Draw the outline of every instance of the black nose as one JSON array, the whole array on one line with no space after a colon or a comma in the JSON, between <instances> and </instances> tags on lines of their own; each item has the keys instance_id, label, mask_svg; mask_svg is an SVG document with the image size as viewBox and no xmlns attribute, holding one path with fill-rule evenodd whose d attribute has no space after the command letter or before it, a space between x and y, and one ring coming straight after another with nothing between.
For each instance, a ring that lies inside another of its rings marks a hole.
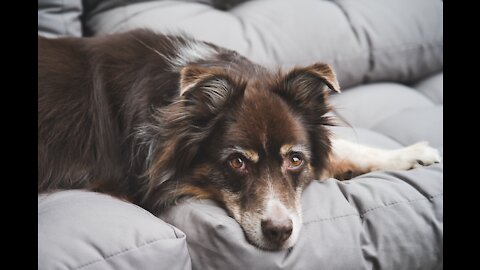
<instances>
[{"instance_id":1,"label":"black nose","mask_svg":"<svg viewBox=\"0 0 480 270\"><path fill-rule=\"evenodd\" d=\"M276 220L268 219L261 221L261 226L264 237L268 239L271 242L275 244L281 244L287 240L290 236L292 232L293 226L291 219Z\"/></svg>"}]
</instances>

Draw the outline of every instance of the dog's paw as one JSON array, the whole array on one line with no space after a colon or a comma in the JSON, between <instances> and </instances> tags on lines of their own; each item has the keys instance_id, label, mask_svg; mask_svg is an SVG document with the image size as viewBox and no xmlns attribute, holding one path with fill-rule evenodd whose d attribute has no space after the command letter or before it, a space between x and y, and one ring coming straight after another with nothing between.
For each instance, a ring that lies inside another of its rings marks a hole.
<instances>
[{"instance_id":1,"label":"dog's paw","mask_svg":"<svg viewBox=\"0 0 480 270\"><path fill-rule=\"evenodd\" d=\"M406 170L423 166L427 166L432 164L441 162L441 158L440 154L438 150L429 146L427 142L420 142L398 150L392 157L390 161L393 168L404 170Z\"/></svg>"}]
</instances>

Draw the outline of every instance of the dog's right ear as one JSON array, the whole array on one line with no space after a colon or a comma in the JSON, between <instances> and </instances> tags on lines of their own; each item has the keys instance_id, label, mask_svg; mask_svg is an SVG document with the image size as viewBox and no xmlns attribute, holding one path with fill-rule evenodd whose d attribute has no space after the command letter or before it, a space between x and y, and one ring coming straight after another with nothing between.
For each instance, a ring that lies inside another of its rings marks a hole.
<instances>
[{"instance_id":1,"label":"dog's right ear","mask_svg":"<svg viewBox=\"0 0 480 270\"><path fill-rule=\"evenodd\" d=\"M225 106L229 104L239 96L243 94L245 87L243 83L236 82L231 78L222 69L190 65L183 68L180 73L180 94L186 102L186 106L198 117L206 117L213 116L219 113Z\"/></svg>"}]
</instances>

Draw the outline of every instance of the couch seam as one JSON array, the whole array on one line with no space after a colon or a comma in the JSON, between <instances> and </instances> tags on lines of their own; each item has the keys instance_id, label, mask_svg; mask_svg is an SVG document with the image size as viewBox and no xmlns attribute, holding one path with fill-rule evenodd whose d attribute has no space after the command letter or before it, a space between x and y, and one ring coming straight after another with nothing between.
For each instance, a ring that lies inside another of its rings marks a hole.
<instances>
[{"instance_id":1,"label":"couch seam","mask_svg":"<svg viewBox=\"0 0 480 270\"><path fill-rule=\"evenodd\" d=\"M372 49L373 54L381 53L385 53L402 52L420 49L425 48L443 48L443 44L442 44L441 40L433 40L428 42L416 43L407 43L400 45L379 46ZM358 61L359 59L368 58L370 52L368 51L362 50L352 55L347 56L343 55L330 55L322 57L330 62L337 62L339 63L349 61ZM292 62L286 62L283 64L289 65L297 63L298 61L294 63ZM302 60L307 61L307 58ZM311 59L308 60L311 61Z\"/></svg>"},{"instance_id":2,"label":"couch seam","mask_svg":"<svg viewBox=\"0 0 480 270\"><path fill-rule=\"evenodd\" d=\"M347 11L343 5L335 1L333 1L329 2L336 6L342 12L346 19L353 33L358 44L360 44L360 39L359 34L356 28L355 28L349 13Z\"/></svg>"},{"instance_id":3,"label":"couch seam","mask_svg":"<svg viewBox=\"0 0 480 270\"><path fill-rule=\"evenodd\" d=\"M437 106L442 106L443 104L444 103L439 103L426 93L415 87L411 87L414 89L419 93L423 95L423 96L427 98L431 101Z\"/></svg>"},{"instance_id":4,"label":"couch seam","mask_svg":"<svg viewBox=\"0 0 480 270\"><path fill-rule=\"evenodd\" d=\"M438 194L430 196L427 198L424 197L405 201L397 201L377 206L363 211L363 212L359 213L347 214L330 218L317 219L308 221L303 223L304 225L312 223L324 222L325 221L330 221L346 217L355 216L362 218L366 215L372 212L381 208L386 208L402 204L410 204L421 201L430 201L430 202L438 197L443 196L443 192Z\"/></svg>"},{"instance_id":5,"label":"couch seam","mask_svg":"<svg viewBox=\"0 0 480 270\"><path fill-rule=\"evenodd\" d=\"M411 204L415 202L422 201L431 201L437 197L442 196L443 196L443 191L442 193L427 197L426 197L404 201L400 201L388 203L384 205L380 205L366 210L362 213L361 212L360 217L362 217L371 212L377 209L381 208L385 208L401 204Z\"/></svg>"},{"instance_id":6,"label":"couch seam","mask_svg":"<svg viewBox=\"0 0 480 270\"><path fill-rule=\"evenodd\" d=\"M82 268L87 267L96 263L103 262L108 260L113 257L127 253L133 250L139 249L145 246L153 244L161 240L166 240L163 238L159 239L157 239L146 241L146 242L134 247L122 249L122 250L115 252L106 256L102 256L102 258L101 259L97 259L73 268L70 269L74 270L77 270Z\"/></svg>"},{"instance_id":7,"label":"couch seam","mask_svg":"<svg viewBox=\"0 0 480 270\"><path fill-rule=\"evenodd\" d=\"M64 32L63 35L69 35L68 30L65 14L66 13L65 0L62 0L61 2L62 7L60 8L62 23L63 28Z\"/></svg>"}]
</instances>

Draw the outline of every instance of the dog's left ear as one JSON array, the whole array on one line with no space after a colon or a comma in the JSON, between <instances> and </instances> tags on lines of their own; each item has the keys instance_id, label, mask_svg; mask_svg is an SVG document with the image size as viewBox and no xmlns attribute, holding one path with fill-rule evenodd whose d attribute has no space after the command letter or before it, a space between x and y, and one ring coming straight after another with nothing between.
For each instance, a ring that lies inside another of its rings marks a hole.
<instances>
[{"instance_id":1,"label":"dog's left ear","mask_svg":"<svg viewBox=\"0 0 480 270\"><path fill-rule=\"evenodd\" d=\"M330 65L322 63L318 63L316 64L302 68L296 68L287 73L283 78L281 87L279 87L278 94L285 98L285 100L297 109L304 112L324 114L328 109L327 103L328 89L340 93L340 88L334 72Z\"/></svg>"},{"instance_id":2,"label":"dog's left ear","mask_svg":"<svg viewBox=\"0 0 480 270\"><path fill-rule=\"evenodd\" d=\"M323 63L317 63L310 66L302 68L298 68L294 69L287 74L286 79L291 83L304 83L304 86L318 86L323 89L315 89L318 90L324 90L324 85L331 90L340 93L340 87L337 80L336 75L333 69L329 64ZM320 84L323 83L323 88ZM311 85L316 83L318 85ZM312 78L315 81L311 81ZM307 90L313 90L312 88Z\"/></svg>"}]
</instances>

